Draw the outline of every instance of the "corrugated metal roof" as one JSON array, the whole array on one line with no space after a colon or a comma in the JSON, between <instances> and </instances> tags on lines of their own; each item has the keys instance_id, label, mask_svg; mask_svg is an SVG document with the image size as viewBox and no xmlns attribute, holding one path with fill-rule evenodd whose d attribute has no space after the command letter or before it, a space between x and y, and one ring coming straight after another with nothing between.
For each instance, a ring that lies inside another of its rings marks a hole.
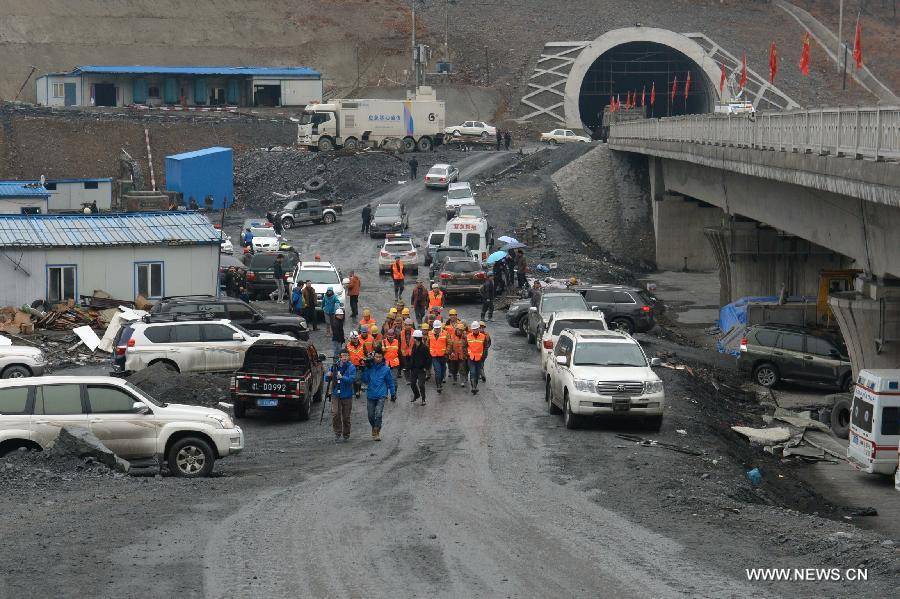
<instances>
[{"instance_id":1,"label":"corrugated metal roof","mask_svg":"<svg viewBox=\"0 0 900 599\"><path fill-rule=\"evenodd\" d=\"M282 77L297 77L316 78L321 77L321 73L308 67L239 67L217 66L97 66L86 65L88 66L78 66L72 71L72 75L81 73L102 74L145 74L178 75L241 76Z\"/></svg>"},{"instance_id":2,"label":"corrugated metal roof","mask_svg":"<svg viewBox=\"0 0 900 599\"><path fill-rule=\"evenodd\" d=\"M232 152L232 148L218 147L211 147L194 151L182 153L174 155L166 156L166 160L181 160L193 158L206 155L214 154L222 152Z\"/></svg>"},{"instance_id":3,"label":"corrugated metal roof","mask_svg":"<svg viewBox=\"0 0 900 599\"><path fill-rule=\"evenodd\" d=\"M0 181L0 197L38 197L49 198L49 192L37 182L16 181Z\"/></svg>"},{"instance_id":4,"label":"corrugated metal roof","mask_svg":"<svg viewBox=\"0 0 900 599\"><path fill-rule=\"evenodd\" d=\"M220 243L220 233L203 214L192 212L139 212L135 213L48 215L0 215L0 247L69 247L127 245L211 245Z\"/></svg>"},{"instance_id":5,"label":"corrugated metal roof","mask_svg":"<svg viewBox=\"0 0 900 599\"><path fill-rule=\"evenodd\" d=\"M45 183L71 183L94 182L111 182L113 178L79 178L77 179L45 179ZM39 182L36 180L6 180L0 181L0 185L9 183L22 184L35 184Z\"/></svg>"}]
</instances>

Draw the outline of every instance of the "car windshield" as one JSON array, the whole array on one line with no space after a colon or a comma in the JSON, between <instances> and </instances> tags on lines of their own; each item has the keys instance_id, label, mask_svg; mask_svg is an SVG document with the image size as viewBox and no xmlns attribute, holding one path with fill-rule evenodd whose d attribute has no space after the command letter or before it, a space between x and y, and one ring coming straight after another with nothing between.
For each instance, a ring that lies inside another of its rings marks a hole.
<instances>
[{"instance_id":1,"label":"car windshield","mask_svg":"<svg viewBox=\"0 0 900 599\"><path fill-rule=\"evenodd\" d=\"M251 337L255 337L259 336L259 331L255 332L255 333L234 322L230 322L230 325L239 331L246 335Z\"/></svg>"},{"instance_id":2,"label":"car windshield","mask_svg":"<svg viewBox=\"0 0 900 599\"><path fill-rule=\"evenodd\" d=\"M300 269L298 279L300 281L310 280L312 284L326 284L341 285L341 281L337 273L330 269Z\"/></svg>"},{"instance_id":3,"label":"car windshield","mask_svg":"<svg viewBox=\"0 0 900 599\"><path fill-rule=\"evenodd\" d=\"M463 273L476 272L481 270L480 263L473 261L449 261L444 263L443 268L444 271L456 273Z\"/></svg>"},{"instance_id":4,"label":"car windshield","mask_svg":"<svg viewBox=\"0 0 900 599\"><path fill-rule=\"evenodd\" d=\"M557 320L554 322L551 334L554 335L559 335L561 331L568 328L578 330L607 330L604 321L594 318L596 319L565 319Z\"/></svg>"},{"instance_id":5,"label":"car windshield","mask_svg":"<svg viewBox=\"0 0 900 599\"><path fill-rule=\"evenodd\" d=\"M394 242L385 244L384 248L386 252L393 253L398 253L407 252L412 250L411 244L406 242Z\"/></svg>"},{"instance_id":6,"label":"car windshield","mask_svg":"<svg viewBox=\"0 0 900 599\"><path fill-rule=\"evenodd\" d=\"M299 201L294 200L296 201L292 201L288 202L283 206L282 211L292 211L296 208L299 203Z\"/></svg>"},{"instance_id":7,"label":"car windshield","mask_svg":"<svg viewBox=\"0 0 900 599\"><path fill-rule=\"evenodd\" d=\"M442 176L447 174L447 170L449 170L445 167L432 167L428 172L429 175L433 175Z\"/></svg>"},{"instance_id":8,"label":"car windshield","mask_svg":"<svg viewBox=\"0 0 900 599\"><path fill-rule=\"evenodd\" d=\"M156 399L151 396L132 383L125 381L125 386L134 394L145 400L155 406L160 407L165 407L167 404Z\"/></svg>"},{"instance_id":9,"label":"car windshield","mask_svg":"<svg viewBox=\"0 0 900 599\"><path fill-rule=\"evenodd\" d=\"M577 294L544 297L542 304L542 312L547 313L568 310L588 310L588 309L582 296Z\"/></svg>"},{"instance_id":10,"label":"car windshield","mask_svg":"<svg viewBox=\"0 0 900 599\"><path fill-rule=\"evenodd\" d=\"M375 217L399 217L401 214L401 210L399 206L378 206L375 212Z\"/></svg>"},{"instance_id":11,"label":"car windshield","mask_svg":"<svg viewBox=\"0 0 900 599\"><path fill-rule=\"evenodd\" d=\"M261 227L257 228L252 228L251 231L254 237L276 237L276 234L273 228L265 227Z\"/></svg>"},{"instance_id":12,"label":"car windshield","mask_svg":"<svg viewBox=\"0 0 900 599\"><path fill-rule=\"evenodd\" d=\"M469 255L468 251L462 248L454 248L452 249L440 249L437 251L435 259L438 260L444 260L450 257L468 257Z\"/></svg>"},{"instance_id":13,"label":"car windshield","mask_svg":"<svg viewBox=\"0 0 900 599\"><path fill-rule=\"evenodd\" d=\"M445 235L442 231L441 233L432 233L428 241L429 245L439 245L443 242Z\"/></svg>"},{"instance_id":14,"label":"car windshield","mask_svg":"<svg viewBox=\"0 0 900 599\"><path fill-rule=\"evenodd\" d=\"M265 254L255 254L250 261L249 270L262 270L271 269L275 261L277 254L273 253L269 253ZM296 257L290 253L281 254L283 257L283 267L286 272L289 268L293 268L296 264Z\"/></svg>"},{"instance_id":15,"label":"car windshield","mask_svg":"<svg viewBox=\"0 0 900 599\"><path fill-rule=\"evenodd\" d=\"M463 199L472 197L471 189L467 188L460 188L456 189L450 189L448 192L448 199L454 200L457 199Z\"/></svg>"},{"instance_id":16,"label":"car windshield","mask_svg":"<svg viewBox=\"0 0 900 599\"><path fill-rule=\"evenodd\" d=\"M582 342L576 345L573 361L573 365L588 366L618 366L637 367L648 366L643 353L638 345L631 343Z\"/></svg>"},{"instance_id":17,"label":"car windshield","mask_svg":"<svg viewBox=\"0 0 900 599\"><path fill-rule=\"evenodd\" d=\"M477 206L467 206L459 209L459 217L481 217L482 213L481 208Z\"/></svg>"}]
</instances>

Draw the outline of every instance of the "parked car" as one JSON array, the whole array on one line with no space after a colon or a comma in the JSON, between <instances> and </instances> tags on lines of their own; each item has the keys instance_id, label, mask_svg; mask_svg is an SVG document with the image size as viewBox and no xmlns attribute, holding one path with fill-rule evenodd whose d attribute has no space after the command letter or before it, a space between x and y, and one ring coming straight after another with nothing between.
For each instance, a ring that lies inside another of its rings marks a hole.
<instances>
[{"instance_id":1,"label":"parked car","mask_svg":"<svg viewBox=\"0 0 900 599\"><path fill-rule=\"evenodd\" d=\"M251 243L252 251L257 253L262 252L273 252L280 249L283 240L282 236L277 234L272 226L264 226L260 227L254 227L250 229L253 236Z\"/></svg>"},{"instance_id":2,"label":"parked car","mask_svg":"<svg viewBox=\"0 0 900 599\"><path fill-rule=\"evenodd\" d=\"M524 335L527 335L527 325L529 309L531 305L529 299L517 300L510 304L506 314L506 321L511 327L516 328Z\"/></svg>"},{"instance_id":3,"label":"parked car","mask_svg":"<svg viewBox=\"0 0 900 599\"><path fill-rule=\"evenodd\" d=\"M451 258L443 260L437 272L436 281L447 296L454 295L478 295L481 287L487 277L480 261L470 258Z\"/></svg>"},{"instance_id":4,"label":"parked car","mask_svg":"<svg viewBox=\"0 0 900 599\"><path fill-rule=\"evenodd\" d=\"M740 371L751 375L755 382L766 387L772 387L782 380L788 380L800 383L832 386L844 390L851 390L853 383L850 360L844 342L835 336L801 327L776 324L748 325L741 342L737 363Z\"/></svg>"},{"instance_id":5,"label":"parked car","mask_svg":"<svg viewBox=\"0 0 900 599\"><path fill-rule=\"evenodd\" d=\"M481 207L473 204L474 205L468 205L460 206L455 210L454 218L465 218L486 219L487 214L483 211Z\"/></svg>"},{"instance_id":6,"label":"parked car","mask_svg":"<svg viewBox=\"0 0 900 599\"><path fill-rule=\"evenodd\" d=\"M192 314L179 320L179 314L171 314L147 317L148 322L141 321L129 323L122 328L114 344L113 373L118 374L138 371L158 363L179 372L232 372L241 365L247 348L257 341L267 339L293 340L289 335L260 332L252 332L227 320L199 319Z\"/></svg>"},{"instance_id":7,"label":"parked car","mask_svg":"<svg viewBox=\"0 0 900 599\"><path fill-rule=\"evenodd\" d=\"M247 264L247 272L246 279L248 292L253 299L264 299L276 289L273 271L276 258L279 254L283 256L283 262L282 267L285 273L292 273L299 261L299 254L293 251L280 251L276 252L257 253L252 255ZM286 288L291 281L288 276L286 280Z\"/></svg>"},{"instance_id":8,"label":"parked car","mask_svg":"<svg viewBox=\"0 0 900 599\"><path fill-rule=\"evenodd\" d=\"M6 379L11 378L18 378L43 375L46 367L46 357L41 349L29 346L5 345L0 345L0 378Z\"/></svg>"},{"instance_id":9,"label":"parked car","mask_svg":"<svg viewBox=\"0 0 900 599\"><path fill-rule=\"evenodd\" d=\"M611 328L619 328L630 334L637 332L647 332L655 326L654 313L655 300L643 289L625 286L608 284L599 284L587 286L578 286L574 288L584 296L586 302L592 310L598 310L603 313Z\"/></svg>"},{"instance_id":10,"label":"parked car","mask_svg":"<svg viewBox=\"0 0 900 599\"><path fill-rule=\"evenodd\" d=\"M550 414L563 413L566 429L577 428L582 417L611 416L643 416L650 429L657 431L661 428L665 404L665 395L662 381L650 367L660 364L659 358L649 360L638 342L622 331L576 331L567 328L561 332L553 351L553 359L549 365L545 380L545 400Z\"/></svg>"},{"instance_id":11,"label":"parked car","mask_svg":"<svg viewBox=\"0 0 900 599\"><path fill-rule=\"evenodd\" d=\"M429 233L426 239L426 249L424 259L424 265L428 266L432 263L436 249L440 247L444 240L446 233L443 229L439 231L433 231Z\"/></svg>"},{"instance_id":12,"label":"parked car","mask_svg":"<svg viewBox=\"0 0 900 599\"><path fill-rule=\"evenodd\" d=\"M468 182L457 182L448 184L447 191L445 198L445 213L448 220L454 217L458 208L462 206L471 205L475 205L475 196Z\"/></svg>"},{"instance_id":13,"label":"parked car","mask_svg":"<svg viewBox=\"0 0 900 599\"><path fill-rule=\"evenodd\" d=\"M342 284L342 275L333 263L321 262L300 262L297 266L292 278L296 281L304 282L309 279L317 295L317 311L322 312L322 298L330 286L337 297L341 305L346 305L345 289Z\"/></svg>"},{"instance_id":14,"label":"parked car","mask_svg":"<svg viewBox=\"0 0 900 599\"><path fill-rule=\"evenodd\" d=\"M379 274L390 273L393 262L399 257L403 263L405 271L414 274L418 274L418 252L417 247L408 234L387 234L378 255L377 262Z\"/></svg>"},{"instance_id":15,"label":"parked car","mask_svg":"<svg viewBox=\"0 0 900 599\"><path fill-rule=\"evenodd\" d=\"M496 127L487 124L481 121L466 121L459 125L451 126L445 128L445 134L454 136L469 135L484 137L491 137L496 135Z\"/></svg>"},{"instance_id":16,"label":"parked car","mask_svg":"<svg viewBox=\"0 0 900 599\"><path fill-rule=\"evenodd\" d=\"M287 414L295 420L308 420L312 403L322 401L326 355L318 353L314 345L305 342L274 340L262 340L255 343L246 350L243 363L231 378L231 398L236 419L245 417L247 409L277 410Z\"/></svg>"},{"instance_id":17,"label":"parked car","mask_svg":"<svg viewBox=\"0 0 900 599\"><path fill-rule=\"evenodd\" d=\"M281 209L275 212L267 212L268 221L275 223L276 219L280 220L284 229L290 229L301 223L315 223L332 224L342 215L343 205L330 199L304 198L306 199L288 201Z\"/></svg>"},{"instance_id":18,"label":"parked car","mask_svg":"<svg viewBox=\"0 0 900 599\"><path fill-rule=\"evenodd\" d=\"M150 460L162 455L171 474L181 477L198 477L211 475L215 460L242 452L244 445L244 433L225 412L211 408L167 403L151 396L125 380L99 376L47 376L22 379L0 381L0 456L21 447L37 450L47 449L55 442L62 428L88 430L118 456L129 461Z\"/></svg>"},{"instance_id":19,"label":"parked car","mask_svg":"<svg viewBox=\"0 0 900 599\"><path fill-rule=\"evenodd\" d=\"M437 274L444 261L450 258L473 258L472 252L468 248L462 247L445 247L441 246L435 250L433 259L429 271L429 280L432 282L437 282Z\"/></svg>"},{"instance_id":20,"label":"parked car","mask_svg":"<svg viewBox=\"0 0 900 599\"><path fill-rule=\"evenodd\" d=\"M555 346L562 331L566 329L577 331L603 331L608 330L605 318L602 313L578 311L571 312L567 311L559 311L551 314L548 320L547 325L538 341L538 346L541 352L541 370L546 373Z\"/></svg>"},{"instance_id":21,"label":"parked car","mask_svg":"<svg viewBox=\"0 0 900 599\"><path fill-rule=\"evenodd\" d=\"M239 299L226 296L193 295L189 296L172 296L164 297L155 304L151 310L151 314L177 314L188 315L202 313L209 314L211 318L226 319L247 329L290 335L298 340L308 340L309 333L306 321L301 317L293 315L275 315L269 314Z\"/></svg>"},{"instance_id":22,"label":"parked car","mask_svg":"<svg viewBox=\"0 0 900 599\"><path fill-rule=\"evenodd\" d=\"M397 203L382 203L377 205L371 219L369 233L372 238L390 233L403 233L409 226L409 216L405 206L401 201Z\"/></svg>"},{"instance_id":23,"label":"parked car","mask_svg":"<svg viewBox=\"0 0 900 599\"><path fill-rule=\"evenodd\" d=\"M551 314L558 311L574 311L589 312L590 310L581 295L574 291L559 289L546 289L541 292L536 306L531 306L529 310L526 331L528 343L536 343L541 337Z\"/></svg>"},{"instance_id":24,"label":"parked car","mask_svg":"<svg viewBox=\"0 0 900 599\"><path fill-rule=\"evenodd\" d=\"M551 145L555 145L561 143L577 142L590 143L591 139L585 136L577 135L572 131L567 129L555 129L549 132L541 134L540 141Z\"/></svg>"},{"instance_id":25,"label":"parked car","mask_svg":"<svg viewBox=\"0 0 900 599\"><path fill-rule=\"evenodd\" d=\"M459 172L458 168L452 165L443 163L433 165L424 178L425 187L432 187L448 189L449 185L459 179Z\"/></svg>"}]
</instances>

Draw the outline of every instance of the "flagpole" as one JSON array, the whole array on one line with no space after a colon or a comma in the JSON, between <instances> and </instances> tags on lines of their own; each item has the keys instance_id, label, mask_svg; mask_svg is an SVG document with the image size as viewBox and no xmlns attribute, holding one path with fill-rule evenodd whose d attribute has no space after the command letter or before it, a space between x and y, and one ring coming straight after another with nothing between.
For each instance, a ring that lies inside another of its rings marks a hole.
<instances>
[{"instance_id":1,"label":"flagpole","mask_svg":"<svg viewBox=\"0 0 900 599\"><path fill-rule=\"evenodd\" d=\"M843 44L842 34L843 16L843 0L840 0L839 7L839 19L838 42L838 55L837 53L838 61L837 69L839 73L841 71L840 58L841 47ZM845 58L845 67L846 65L846 56Z\"/></svg>"}]
</instances>

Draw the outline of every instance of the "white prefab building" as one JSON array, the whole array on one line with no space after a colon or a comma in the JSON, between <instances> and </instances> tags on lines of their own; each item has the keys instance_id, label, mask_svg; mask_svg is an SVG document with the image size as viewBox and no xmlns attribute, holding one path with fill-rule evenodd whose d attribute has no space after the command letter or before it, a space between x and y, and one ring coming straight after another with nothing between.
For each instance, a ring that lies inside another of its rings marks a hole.
<instances>
[{"instance_id":1,"label":"white prefab building","mask_svg":"<svg viewBox=\"0 0 900 599\"><path fill-rule=\"evenodd\" d=\"M249 106L301 106L322 102L322 78L320 72L304 67L229 67L105 66L78 66L70 72L46 74L36 79L37 104L44 106L100 106L119 107L133 105L182 107Z\"/></svg>"},{"instance_id":2,"label":"white prefab building","mask_svg":"<svg viewBox=\"0 0 900 599\"><path fill-rule=\"evenodd\" d=\"M115 299L133 300L140 295L152 301L168 295L216 294L217 288L220 234L203 214L189 212L157 212L149 213L45 215L0 215L0 278L4 283L0 288L0 306L20 306L41 298L54 304L103 290Z\"/></svg>"},{"instance_id":3,"label":"white prefab building","mask_svg":"<svg viewBox=\"0 0 900 599\"><path fill-rule=\"evenodd\" d=\"M0 181L0 214L35 214L48 213L48 191L38 182L16 181Z\"/></svg>"}]
</instances>

